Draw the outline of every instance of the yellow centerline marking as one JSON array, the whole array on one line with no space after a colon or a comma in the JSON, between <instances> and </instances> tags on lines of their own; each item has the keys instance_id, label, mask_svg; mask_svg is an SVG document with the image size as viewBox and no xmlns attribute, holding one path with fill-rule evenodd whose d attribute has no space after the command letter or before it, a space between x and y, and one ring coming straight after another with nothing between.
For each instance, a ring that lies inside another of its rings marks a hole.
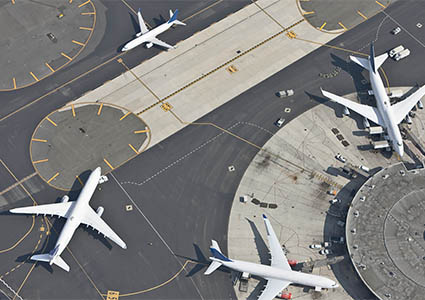
<instances>
[{"instance_id":1,"label":"yellow centerline marking","mask_svg":"<svg viewBox=\"0 0 425 300\"><path fill-rule=\"evenodd\" d=\"M43 139L41 139L33 138L32 141L43 142L47 142L47 140Z\"/></svg>"},{"instance_id":2,"label":"yellow centerline marking","mask_svg":"<svg viewBox=\"0 0 425 300\"><path fill-rule=\"evenodd\" d=\"M85 46L85 44L74 40L71 41L76 44L81 46Z\"/></svg>"},{"instance_id":3,"label":"yellow centerline marking","mask_svg":"<svg viewBox=\"0 0 425 300\"><path fill-rule=\"evenodd\" d=\"M102 102L98 110L97 115L100 115L104 104Z\"/></svg>"},{"instance_id":4,"label":"yellow centerline marking","mask_svg":"<svg viewBox=\"0 0 425 300\"><path fill-rule=\"evenodd\" d=\"M119 120L120 121L121 121L129 115L132 113L130 112L128 112L122 116Z\"/></svg>"},{"instance_id":5,"label":"yellow centerline marking","mask_svg":"<svg viewBox=\"0 0 425 300\"><path fill-rule=\"evenodd\" d=\"M366 20L368 19L366 16L359 11L357 11L358 14Z\"/></svg>"},{"instance_id":6,"label":"yellow centerline marking","mask_svg":"<svg viewBox=\"0 0 425 300\"><path fill-rule=\"evenodd\" d=\"M114 169L110 163L105 159L107 158L104 158L104 162L113 170Z\"/></svg>"},{"instance_id":7,"label":"yellow centerline marking","mask_svg":"<svg viewBox=\"0 0 425 300\"><path fill-rule=\"evenodd\" d=\"M314 11L310 11L308 12L304 12L303 15L306 15L313 14L316 12Z\"/></svg>"},{"instance_id":8,"label":"yellow centerline marking","mask_svg":"<svg viewBox=\"0 0 425 300\"><path fill-rule=\"evenodd\" d=\"M55 72L53 68L46 62L45 65L53 72Z\"/></svg>"},{"instance_id":9,"label":"yellow centerline marking","mask_svg":"<svg viewBox=\"0 0 425 300\"><path fill-rule=\"evenodd\" d=\"M81 15L93 15L96 13L94 12L85 12L81 13Z\"/></svg>"},{"instance_id":10,"label":"yellow centerline marking","mask_svg":"<svg viewBox=\"0 0 425 300\"><path fill-rule=\"evenodd\" d=\"M11 0L13 5L14 3L15 5L15 0Z\"/></svg>"},{"instance_id":11,"label":"yellow centerline marking","mask_svg":"<svg viewBox=\"0 0 425 300\"><path fill-rule=\"evenodd\" d=\"M31 73L30 71L30 75L37 81L39 81L39 80L32 71Z\"/></svg>"},{"instance_id":12,"label":"yellow centerline marking","mask_svg":"<svg viewBox=\"0 0 425 300\"><path fill-rule=\"evenodd\" d=\"M58 172L48 180L47 183L49 183L56 178L59 174L59 172Z\"/></svg>"},{"instance_id":13,"label":"yellow centerline marking","mask_svg":"<svg viewBox=\"0 0 425 300\"><path fill-rule=\"evenodd\" d=\"M387 7L385 6L381 3L379 1L375 1L376 3L385 9Z\"/></svg>"},{"instance_id":14,"label":"yellow centerline marking","mask_svg":"<svg viewBox=\"0 0 425 300\"><path fill-rule=\"evenodd\" d=\"M74 104L71 105L73 117L75 118L76 115L75 110Z\"/></svg>"},{"instance_id":15,"label":"yellow centerline marking","mask_svg":"<svg viewBox=\"0 0 425 300\"><path fill-rule=\"evenodd\" d=\"M78 6L80 8L85 5L89 3L90 3L91 0L89 0L83 3Z\"/></svg>"},{"instance_id":16,"label":"yellow centerline marking","mask_svg":"<svg viewBox=\"0 0 425 300\"><path fill-rule=\"evenodd\" d=\"M42 163L42 162L46 162L49 160L47 159L41 159L43 160L34 161L33 164Z\"/></svg>"},{"instance_id":17,"label":"yellow centerline marking","mask_svg":"<svg viewBox=\"0 0 425 300\"><path fill-rule=\"evenodd\" d=\"M139 152L130 144L127 145L137 154L139 154Z\"/></svg>"},{"instance_id":18,"label":"yellow centerline marking","mask_svg":"<svg viewBox=\"0 0 425 300\"><path fill-rule=\"evenodd\" d=\"M328 22L324 22L319 29L320 31L324 28L327 23Z\"/></svg>"},{"instance_id":19,"label":"yellow centerline marking","mask_svg":"<svg viewBox=\"0 0 425 300\"><path fill-rule=\"evenodd\" d=\"M344 30L348 30L347 29L343 24L342 22L338 22L338 23Z\"/></svg>"},{"instance_id":20,"label":"yellow centerline marking","mask_svg":"<svg viewBox=\"0 0 425 300\"><path fill-rule=\"evenodd\" d=\"M145 133L150 131L147 129L144 130L134 131L135 134L141 133Z\"/></svg>"},{"instance_id":21,"label":"yellow centerline marking","mask_svg":"<svg viewBox=\"0 0 425 300\"><path fill-rule=\"evenodd\" d=\"M61 52L61 55L71 61L72 59L72 58L65 54L66 53Z\"/></svg>"},{"instance_id":22,"label":"yellow centerline marking","mask_svg":"<svg viewBox=\"0 0 425 300\"><path fill-rule=\"evenodd\" d=\"M47 120L56 127L57 127L57 124L48 117L46 117Z\"/></svg>"},{"instance_id":23,"label":"yellow centerline marking","mask_svg":"<svg viewBox=\"0 0 425 300\"><path fill-rule=\"evenodd\" d=\"M13 84L15 90L16 88L16 79L17 78L13 77Z\"/></svg>"},{"instance_id":24,"label":"yellow centerline marking","mask_svg":"<svg viewBox=\"0 0 425 300\"><path fill-rule=\"evenodd\" d=\"M76 175L76 177L79 182L83 187L84 185L84 184L78 175Z\"/></svg>"},{"instance_id":25,"label":"yellow centerline marking","mask_svg":"<svg viewBox=\"0 0 425 300\"><path fill-rule=\"evenodd\" d=\"M92 31L93 29L94 28L84 27L79 27L79 29L84 30Z\"/></svg>"}]
</instances>

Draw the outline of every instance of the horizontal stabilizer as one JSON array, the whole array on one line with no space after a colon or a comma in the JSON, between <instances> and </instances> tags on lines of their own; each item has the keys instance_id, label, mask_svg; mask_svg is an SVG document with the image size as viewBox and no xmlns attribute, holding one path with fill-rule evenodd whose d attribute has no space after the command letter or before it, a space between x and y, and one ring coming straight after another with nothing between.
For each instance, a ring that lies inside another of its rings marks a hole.
<instances>
[{"instance_id":1,"label":"horizontal stabilizer","mask_svg":"<svg viewBox=\"0 0 425 300\"><path fill-rule=\"evenodd\" d=\"M31 258L31 260L39 261L44 262L50 262L50 261L52 257L48 254L41 254L37 255L33 255Z\"/></svg>"},{"instance_id":2,"label":"horizontal stabilizer","mask_svg":"<svg viewBox=\"0 0 425 300\"><path fill-rule=\"evenodd\" d=\"M66 271L69 272L70 268L67 264L60 256L56 256L54 260L53 259L53 263L61 268Z\"/></svg>"},{"instance_id":3,"label":"horizontal stabilizer","mask_svg":"<svg viewBox=\"0 0 425 300\"><path fill-rule=\"evenodd\" d=\"M223 264L217 261L213 261L209 266L207 270L204 273L204 275L210 275L212 273L222 265Z\"/></svg>"},{"instance_id":4,"label":"horizontal stabilizer","mask_svg":"<svg viewBox=\"0 0 425 300\"><path fill-rule=\"evenodd\" d=\"M369 70L370 72L369 60L364 58L354 57L356 56L350 56L350 58L351 60L365 69Z\"/></svg>"}]
</instances>

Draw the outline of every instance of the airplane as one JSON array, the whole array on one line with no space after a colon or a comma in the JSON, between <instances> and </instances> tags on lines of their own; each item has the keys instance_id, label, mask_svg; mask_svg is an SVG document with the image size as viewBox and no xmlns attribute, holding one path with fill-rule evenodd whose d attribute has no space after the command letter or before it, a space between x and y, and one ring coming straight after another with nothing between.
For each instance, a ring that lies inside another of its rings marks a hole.
<instances>
[{"instance_id":1,"label":"airplane","mask_svg":"<svg viewBox=\"0 0 425 300\"><path fill-rule=\"evenodd\" d=\"M142 17L140 9L139 8L138 15L138 20L140 28L140 32L136 34L136 38L129 42L122 48L122 52L128 51L140 45L141 44L145 43L146 48L151 48L155 44L162 47L169 49L175 49L175 47L168 44L156 38L156 36L166 31L171 27L176 24L177 25L186 25L186 24L178 20L177 21L178 9L173 13L170 9L169 13L171 18L165 23L153 29L148 30L144 21Z\"/></svg>"},{"instance_id":2,"label":"airplane","mask_svg":"<svg viewBox=\"0 0 425 300\"><path fill-rule=\"evenodd\" d=\"M404 100L392 105L386 92L381 78L378 72L379 68L388 57L387 52L375 58L373 41L370 47L370 54L368 59L350 56L351 60L365 69L369 71L370 80L374 96L375 96L377 107L360 104L328 92L321 89L323 95L331 100L336 102L344 106L346 111L348 108L363 116L366 122L368 119L381 126L386 132L393 149L402 157L404 153L403 143L398 124L402 122L413 108L421 99L425 94L425 85Z\"/></svg>"},{"instance_id":3,"label":"airplane","mask_svg":"<svg viewBox=\"0 0 425 300\"><path fill-rule=\"evenodd\" d=\"M104 208L100 206L95 212L88 204L99 182L101 175L101 168L97 167L90 175L76 201L68 202L69 198L67 195L63 196L61 203L58 203L17 208L10 210L11 213L21 214L52 215L68 218L60 234L53 250L46 254L33 255L31 259L37 261L48 262L51 266L53 263L69 273L70 268L60 256L67 246L76 230L81 223L91 227L110 239L124 249L128 248L125 243L101 218Z\"/></svg>"},{"instance_id":4,"label":"airplane","mask_svg":"<svg viewBox=\"0 0 425 300\"><path fill-rule=\"evenodd\" d=\"M209 257L212 262L204 273L207 276L223 265L228 268L241 272L246 272L250 274L262 277L268 280L264 290L258 299L261 300L271 300L291 283L315 287L315 291L319 291L323 288L335 288L339 285L332 280L325 277L294 271L291 268L268 218L263 213L263 217L266 228L271 256L271 266L242 261L230 259L223 255L217 242L214 239L210 248L213 257Z\"/></svg>"}]
</instances>

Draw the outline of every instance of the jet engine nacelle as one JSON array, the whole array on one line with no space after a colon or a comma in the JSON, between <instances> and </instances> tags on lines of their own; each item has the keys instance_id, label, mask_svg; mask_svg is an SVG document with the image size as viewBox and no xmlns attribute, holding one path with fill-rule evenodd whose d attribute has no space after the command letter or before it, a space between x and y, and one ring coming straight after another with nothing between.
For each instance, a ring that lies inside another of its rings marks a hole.
<instances>
[{"instance_id":1,"label":"jet engine nacelle","mask_svg":"<svg viewBox=\"0 0 425 300\"><path fill-rule=\"evenodd\" d=\"M412 121L410 116L408 114L405 119L406 123L408 124L412 124Z\"/></svg>"},{"instance_id":2,"label":"jet engine nacelle","mask_svg":"<svg viewBox=\"0 0 425 300\"><path fill-rule=\"evenodd\" d=\"M101 217L104 211L104 208L101 206L99 206L96 211L96 214L100 217Z\"/></svg>"},{"instance_id":3,"label":"jet engine nacelle","mask_svg":"<svg viewBox=\"0 0 425 300\"><path fill-rule=\"evenodd\" d=\"M136 34L136 37L140 37L142 34L142 32L140 32Z\"/></svg>"},{"instance_id":4,"label":"jet engine nacelle","mask_svg":"<svg viewBox=\"0 0 425 300\"><path fill-rule=\"evenodd\" d=\"M423 104L421 100L419 100L417 104L417 105L419 109L423 109L424 108Z\"/></svg>"},{"instance_id":5,"label":"jet engine nacelle","mask_svg":"<svg viewBox=\"0 0 425 300\"><path fill-rule=\"evenodd\" d=\"M70 196L64 195L61 200L61 203L65 203L69 201L69 197Z\"/></svg>"},{"instance_id":6,"label":"jet engine nacelle","mask_svg":"<svg viewBox=\"0 0 425 300\"><path fill-rule=\"evenodd\" d=\"M363 118L363 124L364 128L370 128L370 124L367 118Z\"/></svg>"},{"instance_id":7,"label":"jet engine nacelle","mask_svg":"<svg viewBox=\"0 0 425 300\"><path fill-rule=\"evenodd\" d=\"M350 115L350 113L347 107L344 106L343 111L343 115L347 115L346 116Z\"/></svg>"},{"instance_id":8,"label":"jet engine nacelle","mask_svg":"<svg viewBox=\"0 0 425 300\"><path fill-rule=\"evenodd\" d=\"M149 49L150 48L153 46L153 43L149 43L151 42L147 43L146 42L145 47Z\"/></svg>"}]
</instances>

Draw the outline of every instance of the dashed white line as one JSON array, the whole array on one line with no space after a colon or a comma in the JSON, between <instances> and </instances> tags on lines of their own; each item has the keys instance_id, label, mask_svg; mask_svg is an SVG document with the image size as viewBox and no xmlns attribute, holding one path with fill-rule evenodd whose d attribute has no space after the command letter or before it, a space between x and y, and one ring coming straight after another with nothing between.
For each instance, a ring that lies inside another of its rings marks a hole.
<instances>
[{"instance_id":1,"label":"dashed white line","mask_svg":"<svg viewBox=\"0 0 425 300\"><path fill-rule=\"evenodd\" d=\"M393 18L387 13L385 11L381 11L387 16L395 23L401 28L409 35L415 40L423 47L425 48L425 45L412 34L406 29L397 21Z\"/></svg>"},{"instance_id":2,"label":"dashed white line","mask_svg":"<svg viewBox=\"0 0 425 300\"><path fill-rule=\"evenodd\" d=\"M143 181L138 183L136 182L128 181L124 181L120 183L123 184L130 184L134 185L141 186L153 179L167 170L188 157L192 154L198 151L207 145L214 141L219 137L226 133L222 132L208 140L178 159L162 169ZM271 135L273 135L274 134L270 131L256 124L248 122L238 122L226 129L229 130L239 125L246 125L258 128L259 129L266 132Z\"/></svg>"}]
</instances>

